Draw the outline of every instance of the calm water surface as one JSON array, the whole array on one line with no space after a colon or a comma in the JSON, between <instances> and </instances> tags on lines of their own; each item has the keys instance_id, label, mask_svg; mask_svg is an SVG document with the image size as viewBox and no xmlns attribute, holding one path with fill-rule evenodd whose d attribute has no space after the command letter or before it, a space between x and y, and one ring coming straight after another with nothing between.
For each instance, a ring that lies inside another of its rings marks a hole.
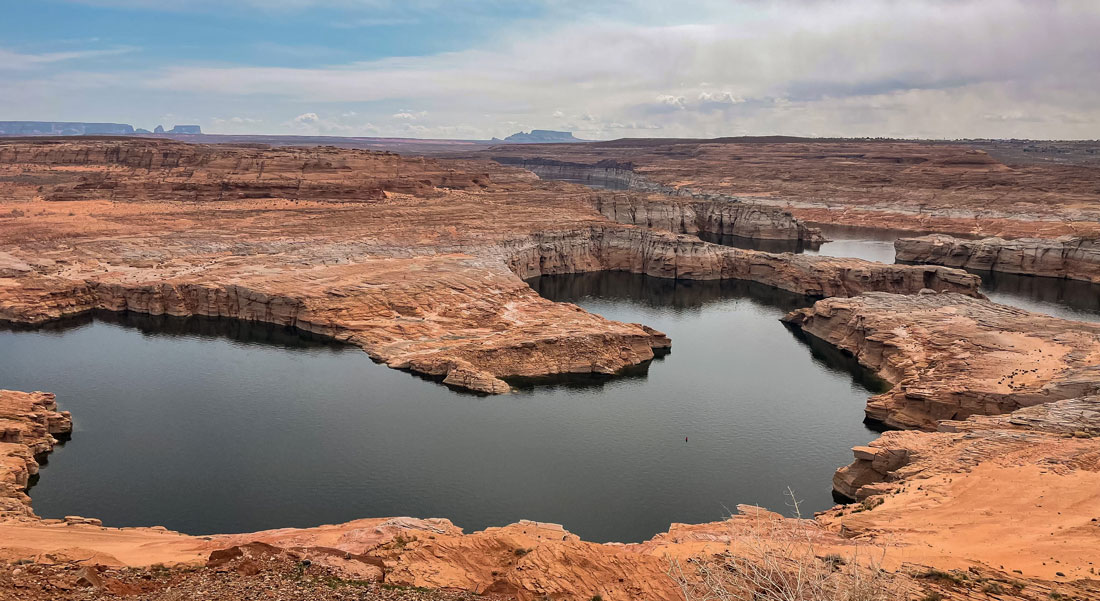
<instances>
[{"instance_id":1,"label":"calm water surface","mask_svg":"<svg viewBox=\"0 0 1100 601\"><path fill-rule=\"evenodd\" d=\"M864 401L878 383L835 350L805 343L776 320L807 300L753 284L679 283L616 272L542 278L532 284L549 299L568 300L613 319L647 323L671 335L674 351L624 377L520 384L517 394L486 397L458 393L436 383L373 364L362 351L275 327L230 320L161 318L113 312L35 330L0 330L0 388L55 391L61 406L74 414L74 437L53 453L30 492L37 512L47 518L73 514L101 517L107 525L160 525L196 534L331 523L372 516L446 516L469 531L525 518L558 523L591 540L638 541L666 529L670 523L720 519L739 502L787 510L783 493L791 485L810 511L831 506L830 481L834 469L851 461L850 448L877 436L862 424Z\"/></svg>"}]
</instances>

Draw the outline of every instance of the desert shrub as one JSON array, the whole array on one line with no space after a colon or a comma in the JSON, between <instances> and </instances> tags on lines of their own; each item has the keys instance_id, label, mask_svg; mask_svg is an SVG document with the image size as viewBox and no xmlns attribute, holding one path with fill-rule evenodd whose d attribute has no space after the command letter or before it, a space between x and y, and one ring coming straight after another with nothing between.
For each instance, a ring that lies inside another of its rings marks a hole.
<instances>
[{"instance_id":1,"label":"desert shrub","mask_svg":"<svg viewBox=\"0 0 1100 601\"><path fill-rule=\"evenodd\" d=\"M687 561L686 566L677 560L670 560L669 574L679 585L686 601L894 601L899 598L899 588L892 575L879 568L880 561L869 556L861 557L858 549L848 556L832 553L819 558L818 553L822 532L816 523L801 519L798 503L793 494L788 490L797 518L792 520L766 517L751 517L744 535L739 534L737 552L731 550L706 559Z\"/></svg>"}]
</instances>

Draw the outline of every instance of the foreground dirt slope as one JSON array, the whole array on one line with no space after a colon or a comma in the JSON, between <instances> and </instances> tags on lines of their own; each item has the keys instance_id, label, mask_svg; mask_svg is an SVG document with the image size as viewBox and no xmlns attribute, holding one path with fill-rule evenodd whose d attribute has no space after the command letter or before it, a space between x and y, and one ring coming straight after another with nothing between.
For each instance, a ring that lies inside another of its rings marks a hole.
<instances>
[{"instance_id":1,"label":"foreground dirt slope","mask_svg":"<svg viewBox=\"0 0 1100 601\"><path fill-rule=\"evenodd\" d=\"M691 197L733 196L764 205L781 206L803 221L971 235L1018 237L1051 237L1070 235L1094 238L1100 235L1100 190L1096 186L1098 171L1093 163L1071 164L1018 160L1026 154L1002 151L997 145L858 140L671 140L651 139L578 144L496 146L476 154L536 166L539 161L556 163L548 169L563 170L574 177L592 173ZM987 150L1014 162L1010 165L990 155Z\"/></svg>"},{"instance_id":2,"label":"foreground dirt slope","mask_svg":"<svg viewBox=\"0 0 1100 601\"><path fill-rule=\"evenodd\" d=\"M1096 571L1100 565L1100 397L1092 396L1021 409L1009 415L940 422L939 432L890 431L866 447L855 448L856 462L838 471L835 482L839 491L862 500L862 505L832 510L820 519L825 523L842 526L849 536L920 542L926 563L940 565L965 558L1022 574L1035 574L1055 580L1097 579Z\"/></svg>"},{"instance_id":3,"label":"foreground dirt slope","mask_svg":"<svg viewBox=\"0 0 1100 601\"><path fill-rule=\"evenodd\" d=\"M765 254L708 244L697 238L617 223L598 213L593 193L582 187L544 184L529 173L489 163L445 162L357 150L206 147L150 140L0 143L0 168L7 191L0 199L0 319L33 324L95 308L178 315L197 314L235 317L287 325L349 341L388 365L436 376L453 386L489 393L508 392L504 377L581 372L610 373L653 358L653 349L669 346L667 337L641 325L617 323L538 296L518 276L612 269L689 279L747 278L803 294L846 295L871 290L907 292L928 288L977 294L978 278L960 271L939 267L881 265L861 261Z\"/></svg>"}]
</instances>

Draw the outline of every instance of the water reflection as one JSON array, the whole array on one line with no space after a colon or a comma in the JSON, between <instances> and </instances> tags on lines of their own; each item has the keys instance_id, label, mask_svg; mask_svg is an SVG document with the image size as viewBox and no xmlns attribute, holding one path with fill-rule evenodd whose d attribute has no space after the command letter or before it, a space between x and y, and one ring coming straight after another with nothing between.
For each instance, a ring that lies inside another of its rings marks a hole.
<instances>
[{"instance_id":1,"label":"water reflection","mask_svg":"<svg viewBox=\"0 0 1100 601\"><path fill-rule=\"evenodd\" d=\"M643 306L677 310L700 309L711 303L736 299L749 299L755 303L774 308L783 313L812 305L815 299L754 282L741 280L679 280L641 276L628 272L610 271L560 276L533 278L527 283L542 296L560 302L580 302L599 299L606 301L623 300Z\"/></svg>"},{"instance_id":2,"label":"water reflection","mask_svg":"<svg viewBox=\"0 0 1100 601\"><path fill-rule=\"evenodd\" d=\"M982 278L982 289L992 301L1025 309L1030 311L1044 313L1067 319L1091 321L1100 321L1100 285L1084 281L972 270Z\"/></svg>"},{"instance_id":3,"label":"water reflection","mask_svg":"<svg viewBox=\"0 0 1100 601\"><path fill-rule=\"evenodd\" d=\"M745 237L704 232L698 232L698 237L705 241L717 244L750 250L754 250L772 253L801 253L811 250L819 249L822 243L799 240L773 240L750 238Z\"/></svg>"}]
</instances>

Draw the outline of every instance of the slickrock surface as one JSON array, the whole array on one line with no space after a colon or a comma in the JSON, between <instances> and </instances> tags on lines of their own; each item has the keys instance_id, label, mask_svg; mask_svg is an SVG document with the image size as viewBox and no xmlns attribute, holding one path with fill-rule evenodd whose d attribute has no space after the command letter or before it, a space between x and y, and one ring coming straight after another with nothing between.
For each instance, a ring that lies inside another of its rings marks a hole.
<instances>
[{"instance_id":1,"label":"slickrock surface","mask_svg":"<svg viewBox=\"0 0 1100 601\"><path fill-rule=\"evenodd\" d=\"M441 378L446 384L490 394L509 391L505 377L587 372L611 373L653 358L653 349L669 346L667 336L641 325L612 322L570 305L546 301L516 276L619 268L666 277L698 279L744 278L805 294L854 294L869 290L913 292L925 287L977 294L978 278L944 267L886 265L850 260L765 254L706 244L695 238L615 223L598 213L592 193L578 186L547 185L525 171L492 163L446 162L359 150L197 146L159 140L85 140L0 143L0 217L0 319L33 324L97 308L177 315L200 314L272 322L342 339L364 348L377 361Z\"/></svg>"},{"instance_id":2,"label":"slickrock surface","mask_svg":"<svg viewBox=\"0 0 1100 601\"><path fill-rule=\"evenodd\" d=\"M1086 239L1068 236L1050 239L1037 238L1005 239L995 237L976 240L960 239L945 235L930 235L914 238L905 238L895 241L896 257L898 261L926 264L934 264L971 269L1100 282L1100 243L1095 239Z\"/></svg>"},{"instance_id":3,"label":"slickrock surface","mask_svg":"<svg viewBox=\"0 0 1100 601\"><path fill-rule=\"evenodd\" d=\"M1065 235L1096 237L1100 232L1100 195L1096 165L1015 160L1025 155L1018 152L1002 153L995 143L978 145L891 141L726 138L711 140L638 139L582 144L496 146L478 154L539 169L558 169L570 177L591 177L623 182L644 190L667 191L684 196L702 198L731 197L788 210L800 221L969 235L1055 237ZM992 157L986 150L1013 161L1010 165Z\"/></svg>"},{"instance_id":4,"label":"slickrock surface","mask_svg":"<svg viewBox=\"0 0 1100 601\"><path fill-rule=\"evenodd\" d=\"M863 500L863 505L831 510L822 519L827 523L842 525L849 536L872 537L923 546L929 555L971 560L1060 581L1087 579L1097 582L1096 570L1100 563L1100 397L1093 396L1053 402L998 416L976 416L964 421L941 421L938 432L890 431L865 447L855 447L856 462L837 471L833 484L840 493Z\"/></svg>"},{"instance_id":5,"label":"slickrock surface","mask_svg":"<svg viewBox=\"0 0 1100 601\"><path fill-rule=\"evenodd\" d=\"M784 321L854 354L860 363L873 369L894 385L890 391L872 398L867 405L867 417L895 428L935 429L938 420L1007 413L1019 408L1100 392L1100 325L1059 319L956 294L902 295L871 293L852 298L832 298L819 301L812 307L792 312Z\"/></svg>"},{"instance_id":6,"label":"slickrock surface","mask_svg":"<svg viewBox=\"0 0 1100 601\"><path fill-rule=\"evenodd\" d=\"M29 497L25 493L30 477L38 473L39 464L36 458L52 450L58 441L55 436L65 437L72 431L72 423L69 411L58 412L54 394L39 392L28 393L8 390L0 390L0 518L7 516L32 516Z\"/></svg>"}]
</instances>

